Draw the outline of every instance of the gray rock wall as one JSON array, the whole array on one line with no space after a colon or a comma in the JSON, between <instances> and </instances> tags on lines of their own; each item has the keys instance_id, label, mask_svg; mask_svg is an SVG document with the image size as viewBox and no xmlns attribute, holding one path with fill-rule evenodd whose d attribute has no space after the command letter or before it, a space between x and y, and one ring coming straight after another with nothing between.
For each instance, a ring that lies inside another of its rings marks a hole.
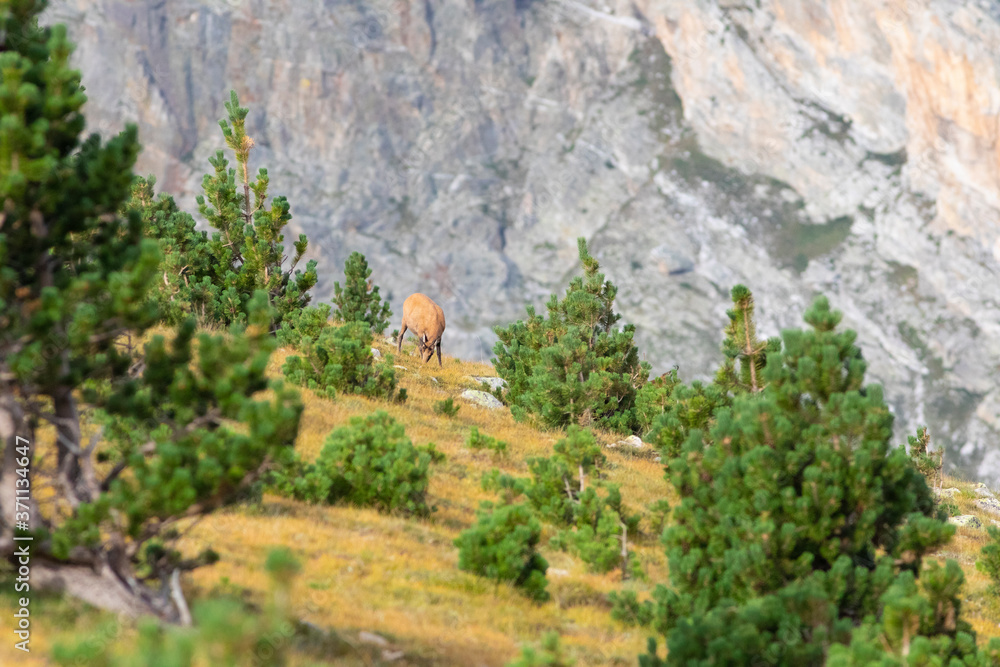
<instances>
[{"instance_id":1,"label":"gray rock wall","mask_svg":"<svg viewBox=\"0 0 1000 667\"><path fill-rule=\"evenodd\" d=\"M708 376L715 368L730 286L741 281L756 292L763 335L801 324L801 314L816 293L826 293L858 334L872 381L882 382L897 418L897 439L927 422L936 442L948 444L946 462L982 479L1000 480L1000 287L1000 21L992 5L933 0L758 0L643 0L609 3L574 0L327 0L311 2L249 0L54 0L47 19L68 23L90 98L87 111L91 128L107 134L137 121L145 149L138 165L191 211L210 157L223 143L217 123L231 87L251 109L247 127L258 145L254 165L269 168L272 193L288 195L297 227L308 234L323 275L316 294L327 300L351 250L363 251L396 312L410 291L432 294L449 315L444 351L468 358L489 358L494 325L523 316L525 303L541 304L578 269L574 238L586 235L608 276L619 285L619 309L637 328L640 347L658 372L678 364L684 377Z\"/></svg>"}]
</instances>

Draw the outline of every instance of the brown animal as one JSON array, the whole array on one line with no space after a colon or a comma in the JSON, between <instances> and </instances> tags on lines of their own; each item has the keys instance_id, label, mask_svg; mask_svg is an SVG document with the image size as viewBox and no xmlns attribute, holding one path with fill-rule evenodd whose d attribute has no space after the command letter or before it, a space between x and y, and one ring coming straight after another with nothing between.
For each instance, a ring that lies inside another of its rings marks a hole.
<instances>
[{"instance_id":1,"label":"brown animal","mask_svg":"<svg viewBox=\"0 0 1000 667\"><path fill-rule=\"evenodd\" d=\"M436 349L439 366L442 366L441 355L441 339L445 326L445 317L443 311L433 300L421 293L414 293L404 301L402 321L397 343L397 352L401 352L403 338L408 329L417 336L420 354L424 363L430 360Z\"/></svg>"}]
</instances>

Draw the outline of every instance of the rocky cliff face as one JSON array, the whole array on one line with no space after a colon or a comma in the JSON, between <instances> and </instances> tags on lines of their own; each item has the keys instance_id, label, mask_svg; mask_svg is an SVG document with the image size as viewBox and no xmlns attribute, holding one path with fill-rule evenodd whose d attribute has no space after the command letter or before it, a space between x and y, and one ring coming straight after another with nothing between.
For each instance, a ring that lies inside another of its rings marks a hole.
<instances>
[{"instance_id":1,"label":"rocky cliff face","mask_svg":"<svg viewBox=\"0 0 1000 667\"><path fill-rule=\"evenodd\" d=\"M69 24L90 98L87 111L92 128L107 134L137 121L145 148L138 165L189 208L222 138L217 125L231 87L252 110L247 125L258 146L255 165L269 168L273 193L288 195L297 225L308 234L323 271L317 296L327 300L351 250L364 252L397 313L412 290L433 294L449 316L444 350L464 357L490 356L491 326L523 316L526 301L540 306L578 267L574 238L585 235L607 273L620 287L619 309L637 328L640 347L658 372L678 363L685 378L708 375L716 365L730 286L741 281L755 290L764 335L801 324L801 314L816 293L826 293L858 332L871 380L881 382L897 416L898 439L924 422L947 448L946 463L993 482L1000 479L1000 43L1000 10L995 3L942 0L634 0L325 0L312 2L244 0L54 0L48 18Z\"/></svg>"}]
</instances>

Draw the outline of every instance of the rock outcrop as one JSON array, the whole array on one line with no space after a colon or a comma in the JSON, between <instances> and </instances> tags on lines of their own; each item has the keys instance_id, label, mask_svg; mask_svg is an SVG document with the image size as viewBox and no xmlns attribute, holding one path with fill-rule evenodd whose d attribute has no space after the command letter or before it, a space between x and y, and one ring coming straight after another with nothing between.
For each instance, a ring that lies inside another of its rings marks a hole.
<instances>
[{"instance_id":1,"label":"rock outcrop","mask_svg":"<svg viewBox=\"0 0 1000 667\"><path fill-rule=\"evenodd\" d=\"M137 121L145 148L138 165L191 211L211 155L223 145L217 123L231 87L251 109L247 127L259 148L254 166L268 167L272 192L289 196L296 226L308 233L321 265L320 299L328 299L350 251L363 251L396 313L413 290L431 294L448 314L447 350L472 359L490 355L493 325L523 316L525 302L540 306L577 268L575 237L585 235L608 276L620 286L618 308L637 327L639 347L659 372L679 363L683 378L707 377L716 365L730 286L741 281L755 291L762 335L796 325L815 292L825 292L858 334L872 381L882 382L897 418L897 439L928 423L935 443L948 445L945 463L992 481L1000 479L1000 309L1000 15L994 3L951 0L766 0L610 1L574 0L380 0L303 2L250 0L53 0L47 18L68 23L90 98L86 112L92 128L105 134Z\"/></svg>"}]
</instances>

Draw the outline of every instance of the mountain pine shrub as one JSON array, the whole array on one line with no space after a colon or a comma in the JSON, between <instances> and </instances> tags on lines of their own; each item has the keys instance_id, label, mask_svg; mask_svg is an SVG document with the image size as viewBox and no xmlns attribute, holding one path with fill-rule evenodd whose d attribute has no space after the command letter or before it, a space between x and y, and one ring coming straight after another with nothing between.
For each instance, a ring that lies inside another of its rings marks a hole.
<instances>
[{"instance_id":1,"label":"mountain pine shrub","mask_svg":"<svg viewBox=\"0 0 1000 667\"><path fill-rule=\"evenodd\" d=\"M171 196L162 192L157 198L154 192L156 180L152 175L146 178L136 177L131 189L130 197L125 206L125 212L134 211L141 219L145 237L157 242L162 257L150 294L164 323L178 325L188 317L194 316L204 323L216 323L224 321L219 309L219 281L214 270L215 262L210 250L207 232L196 230L195 218L180 210Z\"/></svg>"},{"instance_id":2,"label":"mountain pine shrub","mask_svg":"<svg viewBox=\"0 0 1000 667\"><path fill-rule=\"evenodd\" d=\"M461 406L455 403L452 397L447 398L436 402L433 408L434 413L440 415L450 418L456 416Z\"/></svg>"},{"instance_id":3,"label":"mountain pine shrub","mask_svg":"<svg viewBox=\"0 0 1000 667\"><path fill-rule=\"evenodd\" d=\"M308 292L317 282L316 261L310 259L304 271L293 272L307 250L308 240L303 233L295 242L291 264L285 269L284 229L291 220L290 205L284 196L275 197L267 206L268 171L261 167L254 182L249 178L249 160L254 141L246 134L245 121L250 110L240 106L236 92L232 90L230 101L226 103L228 118L219 122L227 147L235 153L237 168L233 170L221 149L210 161L215 174L206 174L203 180L203 194L196 198L200 213L214 229L209 243L216 300L215 316L222 324L244 321L249 297L256 289L264 290L275 313L274 330L291 314L307 306L311 298Z\"/></svg>"},{"instance_id":4,"label":"mountain pine shrub","mask_svg":"<svg viewBox=\"0 0 1000 667\"><path fill-rule=\"evenodd\" d=\"M286 358L281 370L290 381L332 399L338 391L403 402L406 398L405 390L397 388L398 383L390 356L383 361L376 361L371 351L372 332L365 322L349 322L340 326L329 326L330 305L322 304L289 313L278 332L278 339L282 345L294 347L297 353Z\"/></svg>"},{"instance_id":5,"label":"mountain pine shrub","mask_svg":"<svg viewBox=\"0 0 1000 667\"><path fill-rule=\"evenodd\" d=\"M472 426L467 440L466 445L472 449L479 450L485 449L490 451L497 455L504 455L508 447L508 443L486 435L479 432L478 427Z\"/></svg>"},{"instance_id":6,"label":"mountain pine shrub","mask_svg":"<svg viewBox=\"0 0 1000 667\"><path fill-rule=\"evenodd\" d=\"M749 289L742 285L736 285L731 291L733 307L727 311L729 321L724 331L722 349L725 360L711 383L695 381L689 385L680 382L675 372L657 379L655 383L648 383L640 392L639 400L644 421L652 423L646 438L659 449L665 463L678 456L691 431L699 430L703 435L707 447L709 429L716 411L723 407L731 407L733 398L740 394L760 392L762 385L762 373L765 366L768 351L774 352L780 349L780 338L761 342L756 335L753 298ZM656 407L663 407L657 415Z\"/></svg>"},{"instance_id":7,"label":"mountain pine shrub","mask_svg":"<svg viewBox=\"0 0 1000 667\"><path fill-rule=\"evenodd\" d=\"M543 638L539 652L530 646L524 646L518 659L508 663L507 667L572 667L576 662L566 657L560 644L560 635L555 632L548 632Z\"/></svg>"},{"instance_id":8,"label":"mountain pine shrub","mask_svg":"<svg viewBox=\"0 0 1000 667\"><path fill-rule=\"evenodd\" d=\"M338 322L366 322L373 333L382 334L389 325L389 318L392 314L388 302L382 302L379 293L379 289L370 278L372 272L363 254L355 251L348 258L345 265L345 287L341 287L339 282L335 282L333 303L337 306L334 316Z\"/></svg>"},{"instance_id":9,"label":"mountain pine shrub","mask_svg":"<svg viewBox=\"0 0 1000 667\"><path fill-rule=\"evenodd\" d=\"M19 467L31 488L50 488L52 512L41 512L34 499L27 502L30 528L36 535L34 556L59 569L71 558L81 581L161 618L178 620L182 613L179 573L215 558L210 552L186 560L180 557L174 525L181 518L201 516L229 503L295 440L302 407L297 394L268 379L265 371L274 345L267 293L247 296L245 323L218 335L198 334L191 320L143 345L124 344L128 339L142 341L161 317L150 291L161 275L161 252L156 242L143 237L142 216L126 207L133 183L132 169L139 147L134 125L105 143L97 134L82 140L85 97L78 72L70 68L71 46L64 26L40 27L37 20L45 5L35 0L12 0L0 4L0 273L0 438L3 442L0 488L12 488ZM0 556L12 554L15 511L10 498L0 498ZM34 446L40 441L53 452L52 466L38 466Z\"/></svg>"},{"instance_id":10,"label":"mountain pine shrub","mask_svg":"<svg viewBox=\"0 0 1000 667\"><path fill-rule=\"evenodd\" d=\"M381 410L368 417L353 417L348 426L336 429L329 435L317 460L309 465L297 460L276 474L272 483L275 490L284 495L307 502L329 504L344 502L359 506L373 507L383 512L393 512L418 516L429 516L434 508L426 504L431 464L443 461L444 457L432 444L417 448L406 435L404 426Z\"/></svg>"},{"instance_id":11,"label":"mountain pine shrub","mask_svg":"<svg viewBox=\"0 0 1000 667\"><path fill-rule=\"evenodd\" d=\"M947 560L944 566L930 560L918 580L910 570L899 573L879 600L879 613L867 616L862 623L852 634L850 643L831 645L826 663L827 667L908 667L914 665L951 665L966 667L990 667L1000 664L1000 640L993 638L982 648L977 646L975 634L969 624L961 619L961 590L965 575L954 560Z\"/></svg>"},{"instance_id":12,"label":"mountain pine shrub","mask_svg":"<svg viewBox=\"0 0 1000 667\"><path fill-rule=\"evenodd\" d=\"M990 541L982 547L979 559L975 562L977 570L988 576L991 582L991 593L1000 597L1000 529L992 525L986 527L987 533Z\"/></svg>"},{"instance_id":13,"label":"mountain pine shrub","mask_svg":"<svg viewBox=\"0 0 1000 667\"><path fill-rule=\"evenodd\" d=\"M585 276L573 278L562 300L553 295L547 305L548 317L537 315L532 307L528 307L528 319L494 329L499 339L494 349L496 373L508 383L506 398L516 419L534 415L547 426L596 425L620 432L635 432L640 428L635 395L648 378L649 365L638 360L638 351L633 342L634 325L627 325L620 331L616 325L620 317L612 310L617 288L599 272L599 264L589 253L584 238L579 238L578 245Z\"/></svg>"},{"instance_id":14,"label":"mountain pine shrub","mask_svg":"<svg viewBox=\"0 0 1000 667\"><path fill-rule=\"evenodd\" d=\"M522 589L528 597L540 601L548 600L546 573L549 564L537 551L541 533L541 524L525 504L502 505L494 507L491 503L484 502L477 514L477 522L455 539L455 545L459 550L459 568L499 582L507 582Z\"/></svg>"},{"instance_id":15,"label":"mountain pine shrub","mask_svg":"<svg viewBox=\"0 0 1000 667\"><path fill-rule=\"evenodd\" d=\"M628 551L628 536L637 534L640 515L630 515L623 505L618 486L605 483L599 476L599 468L606 460L591 431L574 426L568 428L566 437L555 443L552 457L535 457L527 460L531 478L518 478L495 471L483 476L484 489L502 492L509 500L524 495L538 517L564 528L552 539L552 546L575 553L594 570L602 573L620 567L625 575L639 576L638 563Z\"/></svg>"},{"instance_id":16,"label":"mountain pine shrub","mask_svg":"<svg viewBox=\"0 0 1000 667\"><path fill-rule=\"evenodd\" d=\"M657 657L654 644L641 661L643 666L729 664L822 664L831 644L847 645L879 623L895 624L893 607L889 600L910 600L925 555L947 542L955 529L941 520L923 476L913 467L904 451L890 447L892 418L878 385L863 386L865 366L853 331L836 331L841 316L820 296L804 316L811 329L783 331L779 350L766 345L767 360L744 373L720 372L731 403L717 407L706 422L707 431L691 427L678 453L669 460L668 479L681 498L663 538L668 556L671 588L659 587L645 612L657 632L667 636L667 660ZM952 620L911 626L910 640L918 634L959 651L969 647L970 628L957 620L958 609L949 596L962 583L950 568L921 578L933 607Z\"/></svg>"},{"instance_id":17,"label":"mountain pine shrub","mask_svg":"<svg viewBox=\"0 0 1000 667\"><path fill-rule=\"evenodd\" d=\"M908 436L908 452L913 465L920 471L931 485L939 484L943 469L943 449L935 452L930 451L930 436L927 426L918 428L916 436Z\"/></svg>"},{"instance_id":18,"label":"mountain pine shrub","mask_svg":"<svg viewBox=\"0 0 1000 667\"><path fill-rule=\"evenodd\" d=\"M203 194L197 197L199 211L215 231L211 234L196 230L193 218L180 210L170 195L153 196L154 177L136 179L124 211L135 211L142 219L146 237L157 241L162 252L158 283L150 295L161 308L161 318L168 323L178 322L189 314L195 314L203 325L222 325L246 321L248 302L256 290L264 290L275 314L273 330L290 314L307 306L311 298L308 292L317 282L316 261L310 259L304 272L294 270L306 252L308 241L303 233L294 244L295 252L289 267L285 269L284 229L291 219L289 204L284 197L275 197L267 207L268 174L266 169L260 168L256 180L250 181L248 167L253 141L245 132L245 120L249 110L239 106L237 94L233 90L227 103L228 119L219 121L227 147L235 152L237 169L230 168L221 149L210 161L215 173L204 175Z\"/></svg>"}]
</instances>

